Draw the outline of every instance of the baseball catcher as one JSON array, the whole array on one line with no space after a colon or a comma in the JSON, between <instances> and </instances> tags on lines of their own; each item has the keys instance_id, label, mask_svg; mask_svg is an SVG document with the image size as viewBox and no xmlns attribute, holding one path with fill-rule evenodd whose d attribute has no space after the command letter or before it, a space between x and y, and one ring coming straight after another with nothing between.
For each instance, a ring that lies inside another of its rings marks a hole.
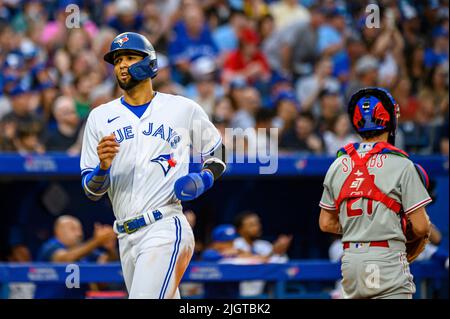
<instances>
[{"instance_id":1,"label":"baseball catcher","mask_svg":"<svg viewBox=\"0 0 450 319\"><path fill-rule=\"evenodd\" d=\"M393 298L410 299L415 292L415 285L408 266L420 253L424 249L430 230L430 222L424 206L433 201L427 191L428 177L424 169L411 161L407 153L395 147L395 139L399 107L389 92L380 88L364 88L355 93L351 98L348 105L348 111L353 127L363 139L361 143L348 144L338 151L337 158L328 170L323 184L324 189L320 204L321 210L319 222L322 231L342 235L344 252L341 269L343 278L342 282L344 298Z\"/></svg>"}]
</instances>

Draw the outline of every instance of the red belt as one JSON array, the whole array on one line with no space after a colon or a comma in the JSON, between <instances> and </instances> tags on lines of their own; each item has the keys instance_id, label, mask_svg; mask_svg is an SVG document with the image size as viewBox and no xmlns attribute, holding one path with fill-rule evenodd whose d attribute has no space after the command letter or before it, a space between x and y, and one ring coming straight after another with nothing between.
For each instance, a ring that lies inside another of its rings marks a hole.
<instances>
[{"instance_id":1,"label":"red belt","mask_svg":"<svg viewBox=\"0 0 450 319\"><path fill-rule=\"evenodd\" d=\"M369 243L369 247L382 247L389 248L389 244L388 241L373 241ZM350 243L348 242L344 242L343 244L343 248L346 249L348 249L350 247Z\"/></svg>"}]
</instances>

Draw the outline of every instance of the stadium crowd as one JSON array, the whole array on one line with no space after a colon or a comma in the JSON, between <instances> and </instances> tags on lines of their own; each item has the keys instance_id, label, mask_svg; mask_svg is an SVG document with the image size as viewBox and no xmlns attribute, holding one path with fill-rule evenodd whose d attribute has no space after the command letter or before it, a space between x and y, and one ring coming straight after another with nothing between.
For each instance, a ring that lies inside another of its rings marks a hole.
<instances>
[{"instance_id":1,"label":"stadium crowd","mask_svg":"<svg viewBox=\"0 0 450 319\"><path fill-rule=\"evenodd\" d=\"M346 142L357 140L345 115L346 103L351 93L364 86L381 86L390 89L401 108L398 146L409 152L423 154L440 153L448 155L448 71L449 21L447 0L358 1L320 0L141 0L84 1L80 0L0 0L0 151L25 153L59 151L74 155L79 154L84 122L90 110L121 95L109 65L102 60L114 36L125 31L140 32L148 37L158 53L159 74L154 80L155 90L188 96L200 104L223 134L226 128L256 129L279 128L278 142L281 150L333 155ZM250 142L244 134L241 146L231 140L224 140L231 150L243 153ZM368 4L378 4L379 11L366 10ZM77 17L72 5L77 5L80 11Z\"/></svg>"}]
</instances>

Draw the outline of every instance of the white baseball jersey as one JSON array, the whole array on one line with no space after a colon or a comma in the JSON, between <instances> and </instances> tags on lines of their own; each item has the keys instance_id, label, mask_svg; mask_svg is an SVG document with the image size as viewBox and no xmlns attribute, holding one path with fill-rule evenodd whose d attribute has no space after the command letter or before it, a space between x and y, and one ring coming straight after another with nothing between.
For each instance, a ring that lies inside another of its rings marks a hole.
<instances>
[{"instance_id":1,"label":"white baseball jersey","mask_svg":"<svg viewBox=\"0 0 450 319\"><path fill-rule=\"evenodd\" d=\"M82 174L93 170L99 163L97 152L97 145L103 137L114 133L116 140L120 145L119 151L113 161L110 172L110 180L111 184L108 190L116 219L120 220L132 218L150 210L173 203L179 202L173 191L175 181L188 173L191 144L194 151L204 155L209 154L221 145L222 141L220 133L209 120L207 115L201 107L192 100L179 96L157 92L143 115L139 118L122 103L120 98L99 106L91 111L87 120L83 140L80 165ZM201 137L198 143L191 143L193 132Z\"/></svg>"}]
</instances>

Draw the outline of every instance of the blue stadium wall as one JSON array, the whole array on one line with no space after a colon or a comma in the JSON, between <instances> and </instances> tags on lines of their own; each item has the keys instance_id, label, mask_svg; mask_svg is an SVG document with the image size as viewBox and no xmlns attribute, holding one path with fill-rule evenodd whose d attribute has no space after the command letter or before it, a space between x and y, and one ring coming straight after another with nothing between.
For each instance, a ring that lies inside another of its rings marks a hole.
<instances>
[{"instance_id":1,"label":"blue stadium wall","mask_svg":"<svg viewBox=\"0 0 450 319\"><path fill-rule=\"evenodd\" d=\"M294 241L288 253L293 258L328 258L328 247L332 240L330 236L321 232L318 226L319 202L321 195L323 177L333 158L295 155L280 158L278 172L274 175L257 175L259 164L231 164L228 174L201 198L183 205L186 209L191 208L197 213L196 237L203 242L209 242L208 235L213 226L219 223L232 222L236 214L245 210L255 211L261 216L265 239L272 240L280 233L294 234ZM59 214L71 214L80 218L84 226L85 237L91 237L94 222L110 223L114 220L110 203L107 197L95 203L86 198L81 188L78 163L78 158L59 155L38 157L22 157L14 155L0 155L0 214L2 222L0 226L0 255L4 258L8 244L23 242L29 246L34 256L42 243L52 235L53 222ZM442 246L448 250L448 199L449 195L448 158L435 157L417 157L413 160L422 164L436 183L435 191L436 201L427 207L431 218L443 234Z\"/></svg>"}]
</instances>

